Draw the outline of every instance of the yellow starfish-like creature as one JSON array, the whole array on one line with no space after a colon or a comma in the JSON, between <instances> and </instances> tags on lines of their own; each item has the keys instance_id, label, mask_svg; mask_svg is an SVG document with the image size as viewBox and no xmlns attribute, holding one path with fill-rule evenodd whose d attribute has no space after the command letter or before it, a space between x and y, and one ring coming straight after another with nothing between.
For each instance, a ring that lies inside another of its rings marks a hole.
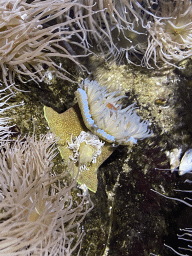
<instances>
[{"instance_id":1,"label":"yellow starfish-like creature","mask_svg":"<svg viewBox=\"0 0 192 256\"><path fill-rule=\"evenodd\" d=\"M71 136L76 137L74 136L79 136L82 131L88 131L83 121L80 110L77 104L61 114L59 114L50 107L44 107L44 111L45 117L48 123L51 130L59 139L58 143L58 147L65 164L69 165L73 161L69 158L73 153L71 149L69 149L68 144L71 140ZM105 142L101 149L101 154L97 158L96 163L90 163L88 169L80 172L77 178L78 184L85 184L90 191L96 192L97 188L97 170L102 163L111 155L114 150L114 147L112 147L112 144ZM78 163L73 165L75 166L74 170L74 175L78 175Z\"/></svg>"}]
</instances>

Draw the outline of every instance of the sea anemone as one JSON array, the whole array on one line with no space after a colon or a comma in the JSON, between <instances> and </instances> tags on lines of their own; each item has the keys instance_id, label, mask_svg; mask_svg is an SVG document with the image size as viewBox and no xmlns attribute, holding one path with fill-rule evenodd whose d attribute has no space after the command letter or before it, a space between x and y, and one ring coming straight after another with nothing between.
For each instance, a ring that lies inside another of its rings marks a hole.
<instances>
[{"instance_id":1,"label":"sea anemone","mask_svg":"<svg viewBox=\"0 0 192 256\"><path fill-rule=\"evenodd\" d=\"M153 59L156 66L158 61L162 61L165 66L177 66L178 62L183 60L192 56L192 8L190 0L181 1L179 0L173 1L159 1L159 7L157 13L159 17L154 17L154 22L148 23L147 29L149 33L148 42L148 46L145 53L143 60L143 64L150 68L149 60Z\"/></svg>"},{"instance_id":2,"label":"sea anemone","mask_svg":"<svg viewBox=\"0 0 192 256\"><path fill-rule=\"evenodd\" d=\"M79 0L83 3L91 7L94 11L94 15L90 15L86 18L84 23L88 31L89 37L92 41L93 38L97 43L98 48L105 54L106 59L111 58L111 57L119 61L124 57L126 57L127 61L135 64L139 63L140 65L141 63L140 55L143 56L147 47L147 41L148 33L147 29L148 23L153 20L154 12L153 6L156 4L156 1L152 1L144 0L146 1L126 0L95 0ZM131 57L135 56L136 59Z\"/></svg>"},{"instance_id":3,"label":"sea anemone","mask_svg":"<svg viewBox=\"0 0 192 256\"><path fill-rule=\"evenodd\" d=\"M102 87L95 81L90 81L89 79L85 79L81 84L79 89L75 93L81 112L84 122L87 128L94 134L95 134L104 140L111 143L122 144L136 143L138 139L143 139L151 136L151 132L148 129L148 121L140 121L140 117L135 112L134 104L124 108L120 102L125 96L120 96L118 91L110 93L106 87Z\"/></svg>"},{"instance_id":4,"label":"sea anemone","mask_svg":"<svg viewBox=\"0 0 192 256\"><path fill-rule=\"evenodd\" d=\"M6 256L35 255L43 256L54 255L63 255L70 256L76 250L78 250L84 234L81 230L80 225L86 215L93 206L88 194L78 195L75 203L73 200L72 190L76 183L74 179L68 186L66 179L66 171L59 175L50 172L53 166L52 160L57 153L55 145L55 140L51 134L43 135L38 141L35 136L19 139L10 145L6 142L0 151L0 246L0 255Z\"/></svg>"},{"instance_id":5,"label":"sea anemone","mask_svg":"<svg viewBox=\"0 0 192 256\"><path fill-rule=\"evenodd\" d=\"M79 0L89 6L94 10L94 15L90 15L90 10L83 23L87 30L90 38L97 42L97 45L107 59L112 56L115 60L121 60L124 56L129 63L145 66L151 68L155 66L159 68L162 63L164 67L171 66L177 66L178 61L191 57L192 53L192 11L191 0L138 0L140 1L132 0L94 0Z\"/></svg>"},{"instance_id":6,"label":"sea anemone","mask_svg":"<svg viewBox=\"0 0 192 256\"><path fill-rule=\"evenodd\" d=\"M77 135L74 139L72 136L71 141L72 142L68 142L68 148L74 151L73 152L73 153L71 157L70 156L71 159L75 164L77 161L80 167L80 170L87 169L87 165L88 167L90 163L96 163L97 156L98 157L101 153L101 148L104 144L105 143L100 140L99 141L99 137L95 135L90 132L86 132L82 131L78 137Z\"/></svg>"},{"instance_id":7,"label":"sea anemone","mask_svg":"<svg viewBox=\"0 0 192 256\"><path fill-rule=\"evenodd\" d=\"M3 88L5 89L0 89L0 124L0 143L8 139L11 134L12 134L11 129L12 126L9 125L10 118L5 116L5 114L6 110L11 108L14 107L19 106L17 105L10 106L8 102L13 95L12 93L10 94L7 89L9 88ZM1 87L3 85L1 84L0 84Z\"/></svg>"},{"instance_id":8,"label":"sea anemone","mask_svg":"<svg viewBox=\"0 0 192 256\"><path fill-rule=\"evenodd\" d=\"M68 50L71 49L70 44L74 44L78 47L85 48L80 35L84 33L82 27L78 27L78 20L83 17L69 18L70 9L77 5L83 8L83 6L76 1L66 0L65 1L57 0L52 1L48 0L43 1L37 0L31 1L29 4L27 0L0 0L0 66L4 83L8 86L10 84L14 84L16 76L21 82L27 82L27 79L24 79L25 75L29 79L39 82L43 80L46 71L50 66L50 70L63 79L71 80L66 76L67 72L61 65L61 63L56 63L52 57L59 57L71 60L75 64L82 68L84 67L78 62L77 58L85 55L74 55ZM75 34L78 35L78 43L71 39ZM68 28L74 24L75 29L72 30Z\"/></svg>"}]
</instances>

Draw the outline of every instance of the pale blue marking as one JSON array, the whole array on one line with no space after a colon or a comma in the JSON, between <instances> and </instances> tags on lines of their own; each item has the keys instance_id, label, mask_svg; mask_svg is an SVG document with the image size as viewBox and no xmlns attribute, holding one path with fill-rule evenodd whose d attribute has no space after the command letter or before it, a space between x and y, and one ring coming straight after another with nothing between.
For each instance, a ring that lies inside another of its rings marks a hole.
<instances>
[{"instance_id":1,"label":"pale blue marking","mask_svg":"<svg viewBox=\"0 0 192 256\"><path fill-rule=\"evenodd\" d=\"M92 125L93 123L94 125L94 120L90 118L87 118L87 122Z\"/></svg>"},{"instance_id":2,"label":"pale blue marking","mask_svg":"<svg viewBox=\"0 0 192 256\"><path fill-rule=\"evenodd\" d=\"M91 114L89 113L87 113L85 114L87 118L91 118Z\"/></svg>"},{"instance_id":3,"label":"pale blue marking","mask_svg":"<svg viewBox=\"0 0 192 256\"><path fill-rule=\"evenodd\" d=\"M111 142L115 142L115 137L106 133L104 130L100 129L98 129L98 126L94 124L94 120L90 117L92 117L89 111L88 100L87 95L85 91L86 90L84 90L80 88L77 89L81 96L81 101L83 109L83 115L86 119L87 122L92 128L97 129L96 132L97 133L99 134L104 138ZM132 140L131 138L130 140Z\"/></svg>"},{"instance_id":4,"label":"pale blue marking","mask_svg":"<svg viewBox=\"0 0 192 256\"><path fill-rule=\"evenodd\" d=\"M135 144L136 142L137 144L137 140L135 138L131 137L125 142L129 142L130 141Z\"/></svg>"},{"instance_id":5,"label":"pale blue marking","mask_svg":"<svg viewBox=\"0 0 192 256\"><path fill-rule=\"evenodd\" d=\"M84 115L87 117L89 115L89 111L84 109Z\"/></svg>"},{"instance_id":6,"label":"pale blue marking","mask_svg":"<svg viewBox=\"0 0 192 256\"><path fill-rule=\"evenodd\" d=\"M80 93L82 98L87 100L87 96L86 92L82 89L79 88L78 90Z\"/></svg>"},{"instance_id":7,"label":"pale blue marking","mask_svg":"<svg viewBox=\"0 0 192 256\"><path fill-rule=\"evenodd\" d=\"M108 134L107 133L106 139L111 141L115 141L115 137Z\"/></svg>"}]
</instances>

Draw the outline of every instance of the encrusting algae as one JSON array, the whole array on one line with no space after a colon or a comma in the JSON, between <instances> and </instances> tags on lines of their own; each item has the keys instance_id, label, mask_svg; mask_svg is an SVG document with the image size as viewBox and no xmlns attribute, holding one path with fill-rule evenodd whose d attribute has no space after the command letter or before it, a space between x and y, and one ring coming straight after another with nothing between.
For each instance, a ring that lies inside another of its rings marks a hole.
<instances>
[{"instance_id":1,"label":"encrusting algae","mask_svg":"<svg viewBox=\"0 0 192 256\"><path fill-rule=\"evenodd\" d=\"M135 112L134 104L124 108L120 102L124 96L119 96L117 91L110 93L106 87L100 87L96 81L90 81L86 78L81 84L79 89L75 92L78 103L63 113L59 114L49 107L44 107L45 116L51 130L58 138L58 144L61 155L67 165L72 161L75 166L75 175L78 174L77 181L81 184L85 184L91 191L96 192L97 188L97 170L102 163L110 156L116 147L121 144L130 145L137 142L137 139L143 139L148 137L152 134L148 127L148 121L140 121L140 117Z\"/></svg>"}]
</instances>

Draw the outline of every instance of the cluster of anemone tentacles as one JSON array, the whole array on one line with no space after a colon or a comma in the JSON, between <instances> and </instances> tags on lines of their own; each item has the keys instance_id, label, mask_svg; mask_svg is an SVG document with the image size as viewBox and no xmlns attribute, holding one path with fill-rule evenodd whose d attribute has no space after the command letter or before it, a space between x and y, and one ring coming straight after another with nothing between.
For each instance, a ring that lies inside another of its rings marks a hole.
<instances>
[{"instance_id":1,"label":"cluster of anemone tentacles","mask_svg":"<svg viewBox=\"0 0 192 256\"><path fill-rule=\"evenodd\" d=\"M7 104L12 94L6 94L7 88L0 90L0 113L3 117L0 118L0 238L0 255L4 256L13 255L19 256L24 255L28 256L33 255L45 256L52 255L64 255L69 256L73 254L77 255L80 252L82 240L85 234L83 229L81 229L81 224L89 211L93 208L93 204L91 200L88 192L83 194L77 194L73 191L76 186L76 176L72 181L68 176L68 170L66 169L59 175L54 172L58 170L54 165L53 160L58 153L56 146L57 139L52 134L40 135L38 139L34 133L32 136L27 135L19 137L16 139L12 136L16 136L9 125L10 118L4 117L6 110L12 108ZM69 171L73 172L72 165Z\"/></svg>"},{"instance_id":2,"label":"cluster of anemone tentacles","mask_svg":"<svg viewBox=\"0 0 192 256\"><path fill-rule=\"evenodd\" d=\"M30 1L24 0L0 0L0 69L1 67L3 81L6 86L13 85L17 78L22 82L27 82L30 80L37 82L43 81L49 69L60 78L70 80L69 75L61 63L55 61L54 57L64 58L69 60L83 69L85 68L78 62L78 58L82 55L76 55L72 48L72 44L80 48L86 48L83 42L83 37L84 32L82 27L79 27L79 20L83 17L77 17L71 18L69 14L75 5L83 9L88 7L79 3L75 0L47 0L43 1L39 0ZM75 35L80 42L76 42L70 39ZM75 30L69 28L73 26Z\"/></svg>"},{"instance_id":3,"label":"cluster of anemone tentacles","mask_svg":"<svg viewBox=\"0 0 192 256\"><path fill-rule=\"evenodd\" d=\"M192 9L191 0L142 0L138 1L134 0L90 0L79 0L93 8L93 10L104 10L86 18L86 25L90 30L90 36L99 44L100 48L106 55L106 57L112 57L116 59L121 59L126 56L127 61L139 65L147 66L149 68L156 66L156 67L165 66L176 66L178 62L192 56Z\"/></svg>"},{"instance_id":4,"label":"cluster of anemone tentacles","mask_svg":"<svg viewBox=\"0 0 192 256\"><path fill-rule=\"evenodd\" d=\"M39 140L34 136L28 136L18 139L11 144L8 142L1 143L0 156L0 238L0 255L27 255L25 256L34 255L44 256L53 255L63 255L70 256L74 252L78 254L84 233L81 229L80 225L87 214L93 207L93 205L88 194L77 195L75 203L73 200L72 191L76 184L75 179L69 184L67 184L67 172L64 171L61 175L57 175L52 172L53 164L52 160L58 152L55 146L55 140L51 134L41 135Z\"/></svg>"},{"instance_id":5,"label":"cluster of anemone tentacles","mask_svg":"<svg viewBox=\"0 0 192 256\"><path fill-rule=\"evenodd\" d=\"M192 56L192 11L191 0L90 0L44 0L46 1L36 0L29 1L25 0L0 0L0 65L3 80L6 85L14 84L16 78L25 83L30 79L37 82L42 81L47 74L48 68L58 76L64 79L70 80L67 70L59 63L53 57L59 57L70 60L76 65L85 70L83 66L79 61L79 57L85 57L93 51L94 45L98 46L98 50L104 54L106 58L112 57L119 60L126 57L127 61L139 65L143 65L149 67L160 66L162 62L165 66L176 65L179 61Z\"/></svg>"}]
</instances>

